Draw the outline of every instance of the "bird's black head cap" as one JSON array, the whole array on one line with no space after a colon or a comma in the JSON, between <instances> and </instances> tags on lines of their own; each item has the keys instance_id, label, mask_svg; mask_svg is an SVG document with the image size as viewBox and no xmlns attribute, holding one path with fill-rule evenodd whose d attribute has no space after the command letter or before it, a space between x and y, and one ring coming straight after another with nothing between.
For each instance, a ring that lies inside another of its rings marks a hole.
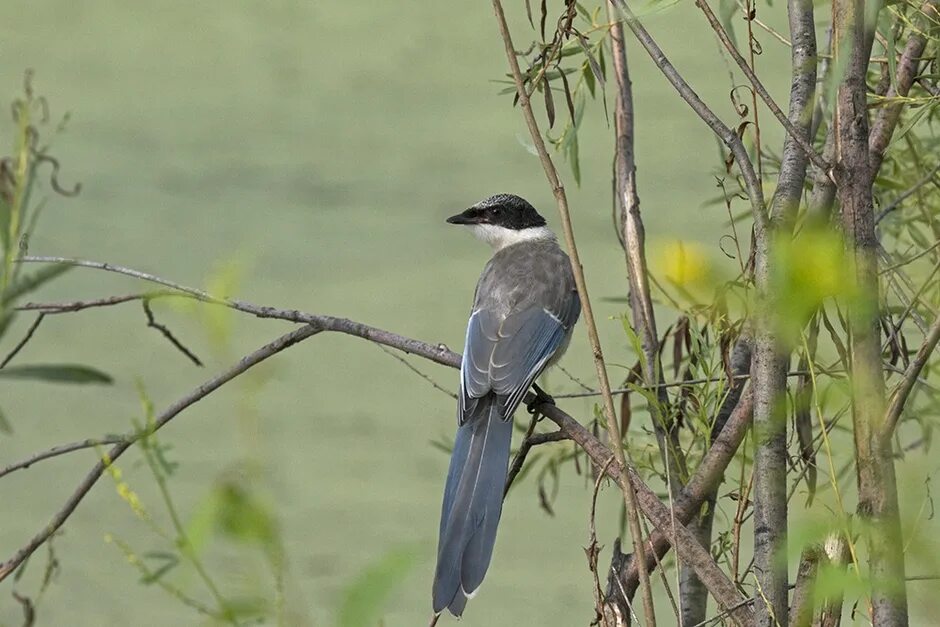
<instances>
[{"instance_id":1,"label":"bird's black head cap","mask_svg":"<svg viewBox=\"0 0 940 627\"><path fill-rule=\"evenodd\" d=\"M518 196L511 194L496 194L477 203L460 214L448 218L447 223L468 225L477 224L490 224L513 230L542 227L546 225L546 221L529 202Z\"/></svg>"}]
</instances>

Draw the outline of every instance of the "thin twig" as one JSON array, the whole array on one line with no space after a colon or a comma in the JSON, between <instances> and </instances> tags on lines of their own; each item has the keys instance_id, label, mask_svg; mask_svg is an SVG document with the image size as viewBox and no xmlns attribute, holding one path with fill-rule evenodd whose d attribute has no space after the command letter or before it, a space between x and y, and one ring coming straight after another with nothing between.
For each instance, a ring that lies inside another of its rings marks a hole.
<instances>
[{"instance_id":1,"label":"thin twig","mask_svg":"<svg viewBox=\"0 0 940 627\"><path fill-rule=\"evenodd\" d=\"M19 311L26 311L37 310L47 314L56 314L76 312L84 309L111 306L138 300L155 300L159 298L172 296L185 297L182 293L175 291L162 290L150 292L113 296L98 299L55 303L39 303L29 302L14 308Z\"/></svg>"},{"instance_id":2,"label":"thin twig","mask_svg":"<svg viewBox=\"0 0 940 627\"><path fill-rule=\"evenodd\" d=\"M144 312L147 318L148 327L158 330L164 337L197 366L202 367L203 363L194 353L178 340L166 326L156 321L150 305L150 298L145 298L142 302Z\"/></svg>"},{"instance_id":3,"label":"thin twig","mask_svg":"<svg viewBox=\"0 0 940 627\"><path fill-rule=\"evenodd\" d=\"M878 213L875 219L876 226L889 214L897 209L901 204L925 185L933 180L940 170L940 161L923 178L919 180L911 187L902 193Z\"/></svg>"},{"instance_id":4,"label":"thin twig","mask_svg":"<svg viewBox=\"0 0 940 627\"><path fill-rule=\"evenodd\" d=\"M0 478L15 471L28 468L35 463L76 451L107 445L117 444L127 441L132 435L126 436L111 436L95 439L88 439L67 444L58 445L46 450L33 454L28 457L0 469Z\"/></svg>"},{"instance_id":5,"label":"thin twig","mask_svg":"<svg viewBox=\"0 0 940 627\"><path fill-rule=\"evenodd\" d=\"M504 490L504 497L507 495L513 483L523 467L528 454L532 447L548 443L563 441L569 439L567 434L562 431L558 431L547 433L533 434L534 428L538 421L538 413L533 417L518 451L513 459L508 472Z\"/></svg>"},{"instance_id":6,"label":"thin twig","mask_svg":"<svg viewBox=\"0 0 940 627\"><path fill-rule=\"evenodd\" d=\"M39 313L22 339L4 359L0 365L0 369L4 368L26 345L30 340L37 329L45 317L45 313Z\"/></svg>"},{"instance_id":7,"label":"thin twig","mask_svg":"<svg viewBox=\"0 0 940 627\"><path fill-rule=\"evenodd\" d=\"M400 362L408 369L423 379L436 389L448 396L456 400L457 396L455 393L445 388L432 379L430 376L419 369L402 356L394 352L387 347L377 343L376 346L388 355Z\"/></svg>"}]
</instances>

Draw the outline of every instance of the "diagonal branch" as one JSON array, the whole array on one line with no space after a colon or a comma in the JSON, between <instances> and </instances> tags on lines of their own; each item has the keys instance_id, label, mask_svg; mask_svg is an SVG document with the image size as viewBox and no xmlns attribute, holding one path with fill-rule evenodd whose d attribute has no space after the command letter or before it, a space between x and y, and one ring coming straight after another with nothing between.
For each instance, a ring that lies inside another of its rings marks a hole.
<instances>
[{"instance_id":1,"label":"diagonal branch","mask_svg":"<svg viewBox=\"0 0 940 627\"><path fill-rule=\"evenodd\" d=\"M42 529L26 544L0 565L0 581L9 576L38 548L44 544L66 521L102 475L107 467L125 452L137 441L152 432L161 428L181 412L259 363L301 341L319 333L323 330L312 325L306 325L282 336L241 359L237 364L202 384L167 408L156 419L151 431L143 431L136 434L132 439L121 441L108 450L88 473L62 507Z\"/></svg>"}]
</instances>

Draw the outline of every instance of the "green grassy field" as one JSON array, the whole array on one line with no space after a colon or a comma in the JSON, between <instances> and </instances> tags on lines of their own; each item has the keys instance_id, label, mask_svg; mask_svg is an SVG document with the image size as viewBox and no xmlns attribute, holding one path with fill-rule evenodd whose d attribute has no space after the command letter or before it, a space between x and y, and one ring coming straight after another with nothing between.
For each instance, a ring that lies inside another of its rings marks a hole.
<instances>
[{"instance_id":1,"label":"green grassy field","mask_svg":"<svg viewBox=\"0 0 940 627\"><path fill-rule=\"evenodd\" d=\"M237 296L255 302L345 316L459 349L474 282L489 251L443 219L491 193L511 191L527 197L558 224L538 161L521 146L525 128L507 96L496 96L506 62L487 3L180 2L67 2L6 0L0 22L0 101L12 100L28 66L55 113L72 112L68 130L54 142L64 184L80 180L85 188L75 201L52 197L30 251L111 261L202 286L221 264L238 262ZM216 481L247 455L262 462L264 488L279 515L290 564L289 605L305 608L307 624L332 626L344 588L368 565L395 547L417 545L419 563L386 606L386 626L423 624L427 620L440 497L447 458L429 442L452 436L454 403L372 345L348 337L322 336L289 350L259 375L229 386L180 416L162 433L180 467L171 485L187 518ZM249 350L285 331L282 323L234 317L228 347L215 349L198 317L157 306L158 314L208 362L196 369L150 328L137 306L51 318L19 359L86 362L116 375L113 389L9 385L2 403L16 431L0 448L5 461L60 442L126 430L140 411L134 381L142 380L160 409ZM582 548L587 542L587 491L580 477L565 477L554 519L542 513L531 484L518 489L505 507L496 556L481 594L470 605L462 625L584 625L592 620L590 582ZM137 585L137 573L103 536L111 532L143 552L159 544L104 479L81 505L55 544L63 570L39 608L40 625L189 625L204 620L154 587ZM651 243L677 238L699 241L716 253L725 208L702 207L714 195L715 142L636 47L631 47L636 103L640 192ZM596 297L623 295L627 279L610 220L610 132L598 103L590 107L582 137L583 186L568 185L589 285ZM5 512L0 548L7 555L43 525L95 458L86 451L36 466L0 481ZM733 121L727 69L690 4L648 17L649 24L679 67L725 118ZM78 269L43 293L46 299L104 296L138 288L132 281ZM220 546L210 562L226 592L234 593L270 579ZM610 362L632 362L618 320L620 305L598 300L596 307ZM120 463L129 481L159 513L157 495L137 452ZM565 363L572 372L590 381L592 368L582 328ZM601 532L608 539L615 531L617 494L603 492ZM20 612L6 585L0 623L18 624ZM521 2L511 4L520 45L530 37ZM454 371L422 365L444 387L455 388ZM789 53L767 40L761 62L770 65ZM786 75L767 77L779 100L786 101ZM190 576L175 580L204 598L199 582ZM584 401L565 404L576 415L587 416L591 407ZM10 121L0 119L0 141L10 146ZM14 341L30 321L21 317L8 341ZM557 390L571 385L555 375Z\"/></svg>"}]
</instances>

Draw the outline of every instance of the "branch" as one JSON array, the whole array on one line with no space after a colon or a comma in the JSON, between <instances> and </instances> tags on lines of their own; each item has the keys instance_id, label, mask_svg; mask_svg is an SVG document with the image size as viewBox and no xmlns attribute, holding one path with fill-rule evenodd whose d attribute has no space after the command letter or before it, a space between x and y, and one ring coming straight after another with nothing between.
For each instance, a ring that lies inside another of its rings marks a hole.
<instances>
[{"instance_id":1,"label":"branch","mask_svg":"<svg viewBox=\"0 0 940 627\"><path fill-rule=\"evenodd\" d=\"M815 606L814 591L821 558L825 555L822 548L817 545L810 545L803 549L799 564L796 583L789 615L789 627L810 627L812 620Z\"/></svg>"},{"instance_id":2,"label":"branch","mask_svg":"<svg viewBox=\"0 0 940 627\"><path fill-rule=\"evenodd\" d=\"M792 127L785 139L777 185L771 204L771 219L787 233L791 233L803 191L803 184L806 176L807 162L806 146L810 146L812 120L815 101L817 54L813 0L788 0L788 17L792 42L791 57L791 83L789 107L789 117ZM816 165L824 170L825 163Z\"/></svg>"},{"instance_id":3,"label":"branch","mask_svg":"<svg viewBox=\"0 0 940 627\"><path fill-rule=\"evenodd\" d=\"M4 368L25 346L31 339L37 329L44 319L45 313L39 313L22 339L0 363L0 369Z\"/></svg>"},{"instance_id":4,"label":"branch","mask_svg":"<svg viewBox=\"0 0 940 627\"><path fill-rule=\"evenodd\" d=\"M349 319L266 306L257 305L243 301L213 296L201 290L170 281L141 271L108 263L73 258L28 256L15 260L20 263L54 263L100 270L129 276L168 287L175 291L174 296L187 296L203 302L224 306L258 317L312 325L322 331L338 332L362 338L409 353L419 355L442 365L453 366L460 357L443 344L434 346ZM138 299L127 297L128 299L114 302L86 301L94 306L104 306Z\"/></svg>"},{"instance_id":5,"label":"branch","mask_svg":"<svg viewBox=\"0 0 940 627\"><path fill-rule=\"evenodd\" d=\"M893 457L880 436L885 404L878 309L880 291L872 187L876 172L874 165L879 159L870 149L868 123L866 78L874 30L866 14L869 5L862 0L836 0L833 5L833 22L838 36L833 49L846 56L837 60L845 70L838 90L835 118L837 163L834 168L847 247L854 263L854 284L863 298L849 309L849 331L851 338L851 380L852 410L859 504L858 511L871 525L867 535L869 578L872 584L870 607L872 624L882 627L905 627L908 623L907 600L904 584L905 562Z\"/></svg>"},{"instance_id":6,"label":"branch","mask_svg":"<svg viewBox=\"0 0 940 627\"><path fill-rule=\"evenodd\" d=\"M566 193L546 147L533 112L501 2L500 0L492 0L498 26L524 118L549 183L553 191L561 220L570 262L582 308L582 317L587 330L603 401L604 413L615 459L621 468L626 468L622 442L604 359L591 304L571 222ZM621 484L634 550L638 555L643 556L642 531L636 505L626 475L622 474ZM655 613L648 579L644 573L641 580L645 617L648 625L655 627Z\"/></svg>"},{"instance_id":7,"label":"branch","mask_svg":"<svg viewBox=\"0 0 940 627\"><path fill-rule=\"evenodd\" d=\"M659 337L650 291L645 245L645 232L637 189L634 150L634 113L631 86L621 23L617 22L613 0L609 0L608 11L613 25L610 32L617 91L615 113L616 138L615 145L615 179L616 201L619 207L620 238L625 252L633 326L639 337L643 354L641 361L644 387L656 391L657 402L649 404L655 434L664 465L668 470L670 492L674 494L681 490L687 472L684 454L678 439L677 427L665 410L668 400L662 378Z\"/></svg>"},{"instance_id":8,"label":"branch","mask_svg":"<svg viewBox=\"0 0 940 627\"><path fill-rule=\"evenodd\" d=\"M32 464L72 452L106 445L122 443L128 440L129 436L115 436L95 439L88 439L67 444L58 445L49 449L36 453L24 459L0 469L0 478L15 471L29 468Z\"/></svg>"},{"instance_id":9,"label":"branch","mask_svg":"<svg viewBox=\"0 0 940 627\"><path fill-rule=\"evenodd\" d=\"M9 576L38 548L44 544L66 521L102 475L106 468L131 447L134 443L150 433L163 427L178 414L257 364L303 340L319 333L323 330L312 325L306 325L280 337L243 358L231 368L210 379L170 406L159 415L150 431L145 431L135 434L132 439L120 441L107 451L86 476L61 508L52 518L30 541L7 560L0 565L0 582Z\"/></svg>"},{"instance_id":10,"label":"branch","mask_svg":"<svg viewBox=\"0 0 940 627\"><path fill-rule=\"evenodd\" d=\"M145 298L142 302L144 311L147 319L148 327L158 330L168 341L188 358L197 366L202 367L203 363L193 352L178 340L166 326L157 322L150 306L150 298Z\"/></svg>"}]
</instances>

